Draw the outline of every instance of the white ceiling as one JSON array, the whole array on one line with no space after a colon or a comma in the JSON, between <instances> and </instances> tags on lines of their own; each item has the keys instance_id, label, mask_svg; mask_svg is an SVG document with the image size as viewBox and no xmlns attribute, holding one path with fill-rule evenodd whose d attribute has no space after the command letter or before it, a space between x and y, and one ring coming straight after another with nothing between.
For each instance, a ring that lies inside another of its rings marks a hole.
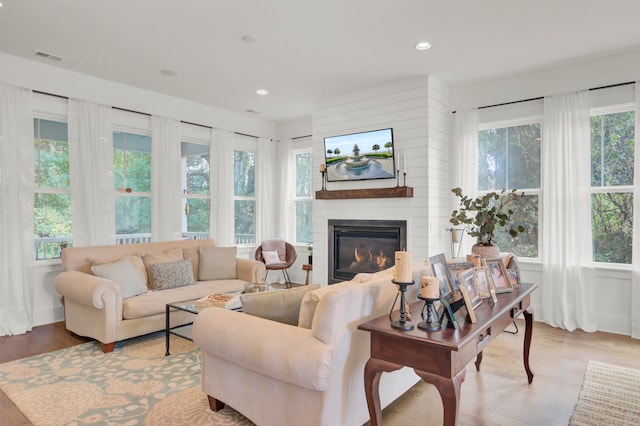
<instances>
[{"instance_id":1,"label":"white ceiling","mask_svg":"<svg viewBox=\"0 0 640 426\"><path fill-rule=\"evenodd\" d=\"M313 101L403 78L431 74L438 76L452 86L640 46L640 0L217 0L0 0L0 51L106 79L246 114L245 110L255 110L260 118L282 121L311 115ZM37 49L64 58L61 63L32 56ZM420 40L428 40L434 47L422 53L413 48ZM172 78L161 74L162 69L174 70L178 75ZM258 39L253 43L242 42L243 35L253 35ZM259 96L254 92L259 88L269 89L269 96Z\"/></svg>"}]
</instances>

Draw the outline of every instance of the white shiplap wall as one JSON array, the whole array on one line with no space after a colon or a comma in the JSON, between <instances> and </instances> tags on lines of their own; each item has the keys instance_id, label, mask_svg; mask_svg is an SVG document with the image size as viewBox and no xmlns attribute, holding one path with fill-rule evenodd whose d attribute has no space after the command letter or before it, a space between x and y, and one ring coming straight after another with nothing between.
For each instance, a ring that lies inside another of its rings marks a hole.
<instances>
[{"instance_id":1,"label":"white shiplap wall","mask_svg":"<svg viewBox=\"0 0 640 426\"><path fill-rule=\"evenodd\" d=\"M319 102L314 106L312 122L313 132L314 190L321 189L320 163L324 161L324 137L384 128L393 127L396 158L396 165L406 157L407 165L407 185L414 188L414 198L390 198L339 200L314 200L313 224L314 234L314 282L327 283L327 252L328 240L327 225L329 219L396 220L406 220L408 228L407 250L412 251L414 260L423 260L431 254L447 251L444 229L450 213L448 196L449 127L448 88L429 75L394 82ZM396 185L396 180L384 179L350 182L334 182L326 184L328 190L391 187Z\"/></svg>"}]
</instances>

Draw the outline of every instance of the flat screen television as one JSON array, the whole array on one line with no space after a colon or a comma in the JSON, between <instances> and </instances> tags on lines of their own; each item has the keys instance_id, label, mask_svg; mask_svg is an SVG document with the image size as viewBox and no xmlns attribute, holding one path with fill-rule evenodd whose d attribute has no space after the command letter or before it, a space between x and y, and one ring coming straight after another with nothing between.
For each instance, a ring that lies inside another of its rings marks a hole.
<instances>
[{"instance_id":1,"label":"flat screen television","mask_svg":"<svg viewBox=\"0 0 640 426\"><path fill-rule=\"evenodd\" d=\"M395 172L393 128L383 129L329 137L324 138L325 158L327 178L329 182L377 179L390 179L395 178Z\"/></svg>"}]
</instances>

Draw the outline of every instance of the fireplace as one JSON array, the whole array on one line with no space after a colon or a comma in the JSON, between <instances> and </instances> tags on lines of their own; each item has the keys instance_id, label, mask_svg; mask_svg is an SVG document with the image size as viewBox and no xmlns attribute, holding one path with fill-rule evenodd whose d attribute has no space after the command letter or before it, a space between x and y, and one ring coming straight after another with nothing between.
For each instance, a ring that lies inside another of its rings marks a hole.
<instances>
[{"instance_id":1,"label":"fireplace","mask_svg":"<svg viewBox=\"0 0 640 426\"><path fill-rule=\"evenodd\" d=\"M364 272L370 273L389 268L394 265L394 255L395 251L406 249L406 234L407 228L406 221L390 220L328 220L328 283L331 284L352 279L357 273Z\"/></svg>"}]
</instances>

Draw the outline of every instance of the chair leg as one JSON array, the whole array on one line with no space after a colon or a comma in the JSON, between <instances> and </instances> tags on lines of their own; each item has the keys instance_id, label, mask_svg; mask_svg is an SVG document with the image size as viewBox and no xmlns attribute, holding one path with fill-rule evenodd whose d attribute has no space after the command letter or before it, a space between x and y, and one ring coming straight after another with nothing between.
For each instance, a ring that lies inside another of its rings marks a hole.
<instances>
[{"instance_id":1,"label":"chair leg","mask_svg":"<svg viewBox=\"0 0 640 426\"><path fill-rule=\"evenodd\" d=\"M284 278L285 278L285 287L288 288L292 288L292 283L289 276L287 269L282 269Z\"/></svg>"}]
</instances>

